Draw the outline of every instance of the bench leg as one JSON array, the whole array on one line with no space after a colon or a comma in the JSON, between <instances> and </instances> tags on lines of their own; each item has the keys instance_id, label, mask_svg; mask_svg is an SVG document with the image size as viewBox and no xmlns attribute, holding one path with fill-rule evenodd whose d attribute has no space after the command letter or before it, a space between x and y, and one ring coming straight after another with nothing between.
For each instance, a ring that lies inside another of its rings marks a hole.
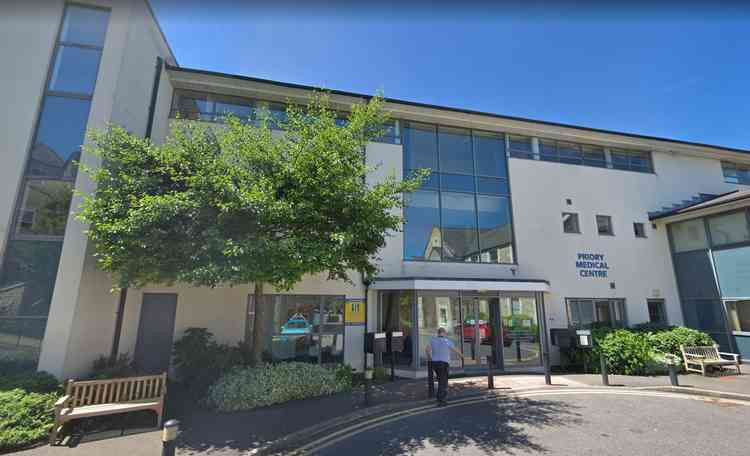
<instances>
[{"instance_id":1,"label":"bench leg","mask_svg":"<svg viewBox=\"0 0 750 456\"><path fill-rule=\"evenodd\" d=\"M49 435L49 443L50 447L55 445L57 441L58 433L62 426L62 424L57 421L55 421Z\"/></svg>"}]
</instances>

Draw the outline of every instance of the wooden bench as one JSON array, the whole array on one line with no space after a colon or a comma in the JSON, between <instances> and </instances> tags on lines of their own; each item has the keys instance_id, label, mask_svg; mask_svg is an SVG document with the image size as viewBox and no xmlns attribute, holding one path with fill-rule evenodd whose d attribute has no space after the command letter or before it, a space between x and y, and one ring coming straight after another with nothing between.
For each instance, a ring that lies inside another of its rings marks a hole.
<instances>
[{"instance_id":1,"label":"wooden bench","mask_svg":"<svg viewBox=\"0 0 750 456\"><path fill-rule=\"evenodd\" d=\"M49 437L50 444L54 445L61 430L66 422L76 419L144 410L153 410L157 416L157 427L161 427L165 394L167 389L166 373L158 375L102 380L79 381L69 380L66 386L66 394L55 403L55 422Z\"/></svg>"},{"instance_id":2,"label":"wooden bench","mask_svg":"<svg viewBox=\"0 0 750 456\"><path fill-rule=\"evenodd\" d=\"M740 369L739 354L719 352L717 346L698 346L688 347L680 345L680 348L683 355L686 370L700 373L705 376L707 367L717 367L732 366L736 369L738 374L741 374ZM726 359L730 357L733 359Z\"/></svg>"}]
</instances>

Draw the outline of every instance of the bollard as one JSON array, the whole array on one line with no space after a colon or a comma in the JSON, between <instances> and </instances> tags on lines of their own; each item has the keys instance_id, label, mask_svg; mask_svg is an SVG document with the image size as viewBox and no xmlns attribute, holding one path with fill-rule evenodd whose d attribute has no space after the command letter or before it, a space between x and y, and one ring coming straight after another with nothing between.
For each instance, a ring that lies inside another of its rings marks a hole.
<instances>
[{"instance_id":1,"label":"bollard","mask_svg":"<svg viewBox=\"0 0 750 456\"><path fill-rule=\"evenodd\" d=\"M427 376L428 386L428 397L433 398L431 397L435 397L434 382L433 370L432 361L428 360L427 366L428 372Z\"/></svg>"},{"instance_id":2,"label":"bollard","mask_svg":"<svg viewBox=\"0 0 750 456\"><path fill-rule=\"evenodd\" d=\"M366 369L364 373L365 378L364 389L364 405L369 407L370 403L370 394L371 384L373 377L373 369Z\"/></svg>"},{"instance_id":3,"label":"bollard","mask_svg":"<svg viewBox=\"0 0 750 456\"><path fill-rule=\"evenodd\" d=\"M520 343L521 343L520 339L516 339L516 354L517 362L521 362L522 361L521 348Z\"/></svg>"},{"instance_id":4,"label":"bollard","mask_svg":"<svg viewBox=\"0 0 750 456\"><path fill-rule=\"evenodd\" d=\"M606 360L604 356L600 356L600 363L602 379L602 382L604 386L609 386L608 371Z\"/></svg>"},{"instance_id":5,"label":"bollard","mask_svg":"<svg viewBox=\"0 0 750 456\"><path fill-rule=\"evenodd\" d=\"M676 356L672 355L666 355L666 362L668 366L670 382L672 386L679 386L678 378L677 367L678 360Z\"/></svg>"},{"instance_id":6,"label":"bollard","mask_svg":"<svg viewBox=\"0 0 750 456\"><path fill-rule=\"evenodd\" d=\"M488 389L493 390L494 388L494 379L493 368L492 370L494 360L494 356L488 356L487 358L488 380Z\"/></svg>"},{"instance_id":7,"label":"bollard","mask_svg":"<svg viewBox=\"0 0 750 456\"><path fill-rule=\"evenodd\" d=\"M175 456L175 452L176 444L175 440L177 436L179 428L179 420L171 419L164 424L162 435L162 456Z\"/></svg>"}]
</instances>

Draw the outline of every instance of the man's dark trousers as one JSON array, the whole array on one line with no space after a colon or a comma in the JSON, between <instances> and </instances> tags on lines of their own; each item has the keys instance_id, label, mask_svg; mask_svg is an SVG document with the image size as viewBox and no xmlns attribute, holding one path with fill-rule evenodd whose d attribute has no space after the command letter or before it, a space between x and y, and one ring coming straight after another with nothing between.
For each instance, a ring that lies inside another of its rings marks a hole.
<instances>
[{"instance_id":1,"label":"man's dark trousers","mask_svg":"<svg viewBox=\"0 0 750 456\"><path fill-rule=\"evenodd\" d=\"M441 403L445 402L447 394L448 379L449 369L449 365L447 362L437 361L432 362L433 369L436 375L438 380L437 401Z\"/></svg>"}]
</instances>

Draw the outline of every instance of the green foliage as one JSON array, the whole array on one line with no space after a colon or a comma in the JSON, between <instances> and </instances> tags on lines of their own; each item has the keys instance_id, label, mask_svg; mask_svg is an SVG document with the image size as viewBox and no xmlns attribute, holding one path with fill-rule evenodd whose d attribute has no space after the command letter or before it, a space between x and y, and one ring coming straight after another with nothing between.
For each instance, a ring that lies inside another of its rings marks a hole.
<instances>
[{"instance_id":1,"label":"green foliage","mask_svg":"<svg viewBox=\"0 0 750 456\"><path fill-rule=\"evenodd\" d=\"M106 379L130 377L139 375L129 354L127 353L122 353L113 363L108 356L102 355L94 361L91 379Z\"/></svg>"},{"instance_id":2,"label":"green foliage","mask_svg":"<svg viewBox=\"0 0 750 456\"><path fill-rule=\"evenodd\" d=\"M250 352L247 346L240 344L234 347L216 343L213 334L205 328L187 328L182 338L174 343L174 362L178 379L189 387L195 394L203 394L213 382L217 380L221 375L233 367L250 363Z\"/></svg>"},{"instance_id":3,"label":"green foliage","mask_svg":"<svg viewBox=\"0 0 750 456\"><path fill-rule=\"evenodd\" d=\"M95 246L99 267L115 275L120 286L181 282L202 286L225 284L267 283L288 290L306 274L326 272L330 278L348 280L352 271L375 274L374 255L385 243L388 232L400 229L402 218L391 209L402 207L402 192L414 190L427 171L419 171L415 178L397 182L393 176L373 185L364 185L366 175L373 170L365 163L363 152L368 142L382 134L387 117L381 97L353 105L345 126L336 125L337 113L329 108L327 97L318 95L306 106L290 106L287 112L288 121L281 123L284 135L273 134L266 120L258 126L230 116L222 127L209 126L199 122L178 121L164 145L156 145L115 126L91 135L95 147L86 149L101 158L102 166L94 169L83 168L97 185L94 194L86 195L77 217L89 224L88 236Z\"/></svg>"},{"instance_id":4,"label":"green foliage","mask_svg":"<svg viewBox=\"0 0 750 456\"><path fill-rule=\"evenodd\" d=\"M52 393L45 393L27 392L22 389L13 389L6 391L0 391L0 451L15 449L35 442L46 437L53 423L53 407L59 395Z\"/></svg>"},{"instance_id":5,"label":"green foliage","mask_svg":"<svg viewBox=\"0 0 750 456\"><path fill-rule=\"evenodd\" d=\"M258 367L242 367L233 369L219 379L209 390L207 405L224 412L244 410L295 400L350 391L352 387L351 367L343 366L333 370L314 364L294 362L290 363L268 364Z\"/></svg>"},{"instance_id":6,"label":"green foliage","mask_svg":"<svg viewBox=\"0 0 750 456\"><path fill-rule=\"evenodd\" d=\"M682 354L680 349L680 345L689 346L712 346L717 343L707 334L694 329L683 327L677 327L667 331L649 332L647 336L652 347L657 351L666 354L671 354L676 356L682 361Z\"/></svg>"},{"instance_id":7,"label":"green foliage","mask_svg":"<svg viewBox=\"0 0 750 456\"><path fill-rule=\"evenodd\" d=\"M715 343L708 335L700 331L683 327L670 327L663 329L646 325L637 329L622 329L598 328L591 330L595 346L591 349L572 349L573 363L584 363L593 371L598 373L600 369L600 356L605 355L610 373L628 375L662 375L668 372L666 360L666 355L674 355L681 361L682 357L679 345L690 345L710 346Z\"/></svg>"},{"instance_id":8,"label":"green foliage","mask_svg":"<svg viewBox=\"0 0 750 456\"><path fill-rule=\"evenodd\" d=\"M57 392L61 392L61 383L52 375L43 371L33 372L16 373L8 375L4 375L0 377L0 391L6 391L14 389L20 389L26 392L44 393Z\"/></svg>"},{"instance_id":9,"label":"green foliage","mask_svg":"<svg viewBox=\"0 0 750 456\"><path fill-rule=\"evenodd\" d=\"M647 374L647 365L650 363L652 350L647 339L643 334L623 329L619 329L609 333L603 339L598 342L598 349L599 355L605 357L610 372L614 374L633 375L643 375Z\"/></svg>"}]
</instances>

